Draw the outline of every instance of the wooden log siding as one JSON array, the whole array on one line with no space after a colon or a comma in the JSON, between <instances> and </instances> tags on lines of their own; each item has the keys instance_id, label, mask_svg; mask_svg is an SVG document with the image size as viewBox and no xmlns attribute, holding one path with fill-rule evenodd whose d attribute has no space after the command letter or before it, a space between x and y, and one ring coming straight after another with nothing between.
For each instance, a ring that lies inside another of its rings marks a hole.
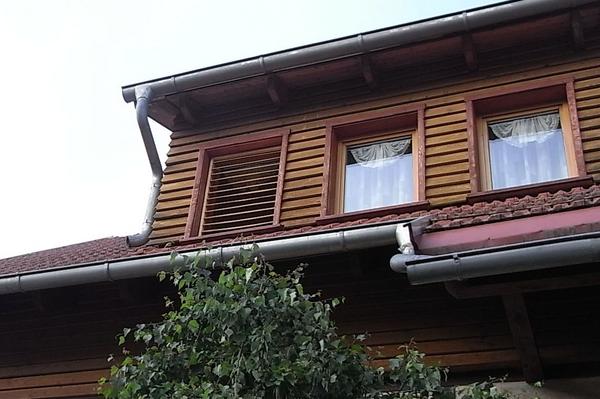
<instances>
[{"instance_id":1,"label":"wooden log siding","mask_svg":"<svg viewBox=\"0 0 600 399\"><path fill-rule=\"evenodd\" d=\"M282 201L281 222L286 227L309 225L319 216L320 193L323 182L323 161L325 141L325 124L328 119L344 115L357 114L365 111L418 102L425 103L425 154L426 198L436 207L462 202L470 191L465 96L475 91L507 86L532 80L554 78L558 76L574 78L575 94L587 173L600 181L600 79L599 54L576 60L548 62L546 67L538 67L534 62L516 69L499 71L496 65L486 78L476 75L469 79L433 87L425 87L385 98L325 109L321 111L238 126L219 131L193 132L177 132L173 135L157 209L151 243L159 243L183 237L197 159L198 147L202 142L224 136L250 134L277 127L290 128L289 144Z\"/></svg>"}]
</instances>

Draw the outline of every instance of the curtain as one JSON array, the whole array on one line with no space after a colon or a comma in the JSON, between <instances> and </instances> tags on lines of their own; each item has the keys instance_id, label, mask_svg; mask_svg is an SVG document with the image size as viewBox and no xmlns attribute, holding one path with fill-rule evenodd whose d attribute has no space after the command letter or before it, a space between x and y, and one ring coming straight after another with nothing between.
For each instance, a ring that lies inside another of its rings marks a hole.
<instances>
[{"instance_id":1,"label":"curtain","mask_svg":"<svg viewBox=\"0 0 600 399\"><path fill-rule=\"evenodd\" d=\"M412 155L409 150L411 149L411 138L407 139L376 143L348 149L345 182L344 212L348 212L393 205L412 201L413 191Z\"/></svg>"},{"instance_id":2,"label":"curtain","mask_svg":"<svg viewBox=\"0 0 600 399\"><path fill-rule=\"evenodd\" d=\"M376 167L386 160L398 156L405 154L411 143L411 139L406 139L404 140L400 140L388 142L377 143L355 148L349 150L356 161L363 166L368 167Z\"/></svg>"},{"instance_id":3,"label":"curtain","mask_svg":"<svg viewBox=\"0 0 600 399\"><path fill-rule=\"evenodd\" d=\"M495 136L512 146L521 148L530 143L542 143L555 133L560 123L560 118L558 113L547 114L501 122L488 125Z\"/></svg>"},{"instance_id":4,"label":"curtain","mask_svg":"<svg viewBox=\"0 0 600 399\"><path fill-rule=\"evenodd\" d=\"M492 188L503 188L536 183L564 178L568 176L562 130L559 126L560 120L558 113L553 113L501 122L489 125L489 145L492 181Z\"/></svg>"}]
</instances>

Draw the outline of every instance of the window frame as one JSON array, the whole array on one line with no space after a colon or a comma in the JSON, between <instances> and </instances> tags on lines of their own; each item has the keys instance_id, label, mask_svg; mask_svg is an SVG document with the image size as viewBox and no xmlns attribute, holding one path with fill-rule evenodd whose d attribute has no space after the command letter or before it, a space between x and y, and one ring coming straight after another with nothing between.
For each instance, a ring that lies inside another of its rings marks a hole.
<instances>
[{"instance_id":1,"label":"window frame","mask_svg":"<svg viewBox=\"0 0 600 399\"><path fill-rule=\"evenodd\" d=\"M192 194L183 240L195 240L207 237L235 236L245 232L263 232L275 230L280 227L281 206L287 154L288 140L290 129L274 129L255 133L239 135L202 142L198 146L198 158ZM202 228L205 205L213 159L238 155L263 149L267 147L280 147L280 152L277 185L272 224L263 226L243 228L206 235L202 234Z\"/></svg>"},{"instance_id":2,"label":"window frame","mask_svg":"<svg viewBox=\"0 0 600 399\"><path fill-rule=\"evenodd\" d=\"M334 212L337 214L366 211L373 209L386 208L382 207L373 208L357 211L352 211L348 212L344 211L345 203L345 188L347 155L348 147L364 144L369 144L393 139L397 139L411 137L412 168L413 176L412 182L413 190L413 198L409 202L393 205L394 206L399 206L416 201L418 194L418 183L415 177L415 172L418 167L418 160L416 155L418 151L414 128L407 128L372 136L355 138L339 142L338 147L339 161L337 165L337 179L336 194L334 206Z\"/></svg>"},{"instance_id":3,"label":"window frame","mask_svg":"<svg viewBox=\"0 0 600 399\"><path fill-rule=\"evenodd\" d=\"M586 172L577 112L573 77L557 77L504 86L492 89L482 90L470 95L465 96L467 115L467 126L469 154L469 163L471 195L484 192L489 193L500 191L519 191L526 187L544 185L551 185L557 182L586 176ZM488 121L506 119L520 114L524 116L534 114L538 111L547 110L552 108L558 109L560 115L568 173L568 178L517 186L496 189L492 188L487 127Z\"/></svg>"},{"instance_id":4,"label":"window frame","mask_svg":"<svg viewBox=\"0 0 600 399\"><path fill-rule=\"evenodd\" d=\"M424 209L428 204L425 200L425 151L424 116L425 104L417 103L358 113L352 115L333 118L326 121L326 138L324 168L324 179L322 193L320 220L343 219L347 217L373 215L391 213L395 211ZM406 136L410 132L412 140L413 168L413 201L390 206L347 212L343 212L343 205L345 170L345 150L348 145L373 142L386 138Z\"/></svg>"}]
</instances>

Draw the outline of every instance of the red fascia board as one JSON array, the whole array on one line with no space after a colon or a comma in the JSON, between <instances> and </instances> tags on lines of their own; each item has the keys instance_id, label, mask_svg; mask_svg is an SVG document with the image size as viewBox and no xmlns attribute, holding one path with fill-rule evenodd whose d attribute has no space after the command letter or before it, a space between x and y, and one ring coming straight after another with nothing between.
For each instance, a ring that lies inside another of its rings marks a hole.
<instances>
[{"instance_id":1,"label":"red fascia board","mask_svg":"<svg viewBox=\"0 0 600 399\"><path fill-rule=\"evenodd\" d=\"M422 253L431 255L444 254L460 251L484 248L568 235L596 231L600 231L600 210L596 207L536 216L462 228L425 233L416 239L417 246Z\"/></svg>"}]
</instances>

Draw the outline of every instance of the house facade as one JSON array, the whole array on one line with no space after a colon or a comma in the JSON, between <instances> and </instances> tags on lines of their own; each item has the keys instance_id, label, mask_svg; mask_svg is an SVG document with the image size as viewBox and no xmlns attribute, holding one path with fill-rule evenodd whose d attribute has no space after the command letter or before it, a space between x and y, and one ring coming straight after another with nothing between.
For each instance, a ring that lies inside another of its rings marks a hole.
<instances>
[{"instance_id":1,"label":"house facade","mask_svg":"<svg viewBox=\"0 0 600 399\"><path fill-rule=\"evenodd\" d=\"M122 97L133 104L152 169L153 185L143 232L129 237L116 237L0 260L0 398L94 398L97 379L108 374L107 355L118 351L114 337L124 327L159 319L164 297L172 292L153 278L158 271L168 269L171 250L226 260L241 247L256 242L269 260L282 267L308 261L306 285L329 296L345 296L346 302L334 316L343 334L369 333L367 344L376 349L376 365L398 354L399 346L413 341L430 362L450 367L457 383L491 375L527 382L599 375L600 357L600 275L596 269L600 259L600 5L598 1L513 1L125 86ZM158 160L148 117L173 131L165 168Z\"/></svg>"}]
</instances>

